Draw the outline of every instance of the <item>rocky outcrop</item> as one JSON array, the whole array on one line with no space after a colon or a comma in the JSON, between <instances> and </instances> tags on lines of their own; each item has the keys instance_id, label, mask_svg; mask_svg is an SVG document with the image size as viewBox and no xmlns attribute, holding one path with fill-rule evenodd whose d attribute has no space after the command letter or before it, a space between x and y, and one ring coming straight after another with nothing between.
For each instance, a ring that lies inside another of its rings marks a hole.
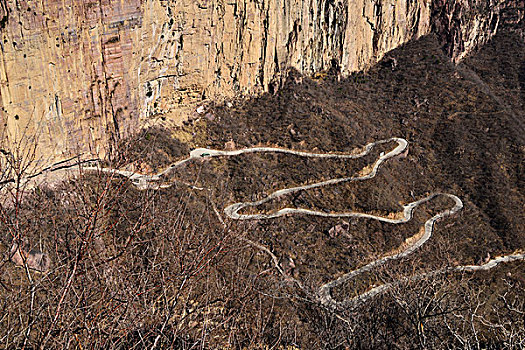
<instances>
[{"instance_id":1,"label":"rocky outcrop","mask_svg":"<svg viewBox=\"0 0 525 350\"><path fill-rule=\"evenodd\" d=\"M1 130L4 143L13 143L20 139L39 144L38 158L61 158L72 153L107 153L118 139L127 136L139 127L161 120L175 125L195 111L196 106L206 101L276 90L289 67L306 74L335 68L343 74L363 69L376 62L388 51L410 40L429 33L431 29L431 11L436 17L433 23L453 57L460 58L472 47L485 40L496 30L499 17L490 12L493 1L469 0L446 1L412 0L183 0L179 1L167 0L70 0L56 1L0 0L0 21L2 29L0 59Z\"/></svg>"},{"instance_id":2,"label":"rocky outcrop","mask_svg":"<svg viewBox=\"0 0 525 350\"><path fill-rule=\"evenodd\" d=\"M525 1L521 0L434 0L432 8L432 29L438 36L447 54L456 62L458 62L475 49L483 45L491 38L495 35L499 27L504 26L509 26L518 27L522 25L524 14Z\"/></svg>"}]
</instances>

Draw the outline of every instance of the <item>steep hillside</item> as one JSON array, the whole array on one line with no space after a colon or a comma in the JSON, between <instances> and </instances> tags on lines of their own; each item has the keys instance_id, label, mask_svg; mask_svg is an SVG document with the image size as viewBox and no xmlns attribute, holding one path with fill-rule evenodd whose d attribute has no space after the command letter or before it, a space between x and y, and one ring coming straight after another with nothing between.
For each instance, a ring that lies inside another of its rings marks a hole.
<instances>
[{"instance_id":1,"label":"steep hillside","mask_svg":"<svg viewBox=\"0 0 525 350\"><path fill-rule=\"evenodd\" d=\"M4 299L1 340L9 347L45 345L60 348L73 343L85 347L122 348L136 347L213 348L415 348L512 348L524 342L525 282L523 261L516 261L473 273L468 267L489 264L502 255L521 256L525 246L524 187L525 144L523 122L525 44L519 30L501 30L485 47L456 66L443 51L437 35L429 35L395 49L369 70L342 78L335 67L309 77L292 70L279 90L249 99L236 99L224 104L211 104L174 130L146 129L134 138L121 141L118 155L103 173L84 168L84 175L52 188L42 186L19 202L15 186L12 199L3 202L2 248L6 255L1 282ZM262 200L274 191L340 177L367 175L373 163L395 148L395 141L380 144L356 159L315 159L280 153L260 153L231 156L194 158L181 162L192 148L205 147L224 151L263 146L322 153L352 153L358 147L393 136L408 140L408 152L384 162L373 178L298 191L244 210L243 214L274 213L283 208L304 208L326 214L353 211L369 217L331 218L301 215L241 221L229 218L224 209L233 203ZM428 219L453 208L452 196L439 195L417 206L409 222L396 224L371 217L398 218L404 206L434 193L457 195L464 207L434 223L431 236L422 246L403 258L390 260L333 288L330 295L340 305L356 296L368 295L364 302L333 308L322 300L319 287L383 257L400 252L420 238ZM25 251L44 252L52 263L43 274L16 267L8 253L14 239L23 243ZM122 170L118 176L110 167L152 173L173 167L154 180L164 188L137 190L138 178Z\"/></svg>"}]
</instances>

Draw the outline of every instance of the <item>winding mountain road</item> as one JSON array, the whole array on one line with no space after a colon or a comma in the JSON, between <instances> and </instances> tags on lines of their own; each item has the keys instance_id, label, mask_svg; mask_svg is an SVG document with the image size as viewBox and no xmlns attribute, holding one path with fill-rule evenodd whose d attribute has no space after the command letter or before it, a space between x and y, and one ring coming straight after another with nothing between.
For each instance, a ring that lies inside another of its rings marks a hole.
<instances>
[{"instance_id":1,"label":"winding mountain road","mask_svg":"<svg viewBox=\"0 0 525 350\"><path fill-rule=\"evenodd\" d=\"M389 289L405 280L415 280L450 271L462 271L466 272L485 271L494 268L499 264L525 259L525 254L515 254L495 258L482 265L468 265L438 270L428 273L418 274L407 279L403 279L375 287L355 297L340 301L334 300L331 295L331 291L352 279L389 261L400 259L412 254L427 242L432 236L435 222L445 217L453 215L463 208L463 203L456 195L444 193L433 193L426 197L405 205L400 218L392 218L356 212L329 213L300 208L284 208L272 213L243 214L239 213L243 208L256 207L287 194L341 183L367 180L375 177L381 165L388 160L401 155L407 151L408 143L404 138L391 138L370 143L363 148L361 152L353 152L349 154L315 153L268 147L255 147L229 151L200 148L191 151L189 157L175 163L160 173L152 175L144 175L133 172L108 168L92 167L85 167L83 171L99 171L107 173L116 174L126 177L140 190L166 188L175 183L165 183L168 175L184 164L193 160L212 157L234 156L251 153L279 153L305 157L333 159L357 159L365 156L377 145L396 141L397 146L387 153L382 153L372 166L371 170L362 176L337 178L310 184L277 190L259 201L234 203L224 208L224 213L233 220L251 220L270 219L292 214L311 215L323 217L337 218L360 217L395 224L406 223L412 219L414 210L420 205L439 196L447 197L454 201L454 206L435 215L425 222L423 234L413 236L415 242L410 244L401 251L392 253L349 272L336 279L321 286L316 293L318 300L322 305L334 309L347 308L360 304ZM270 252L275 261L275 256Z\"/></svg>"}]
</instances>

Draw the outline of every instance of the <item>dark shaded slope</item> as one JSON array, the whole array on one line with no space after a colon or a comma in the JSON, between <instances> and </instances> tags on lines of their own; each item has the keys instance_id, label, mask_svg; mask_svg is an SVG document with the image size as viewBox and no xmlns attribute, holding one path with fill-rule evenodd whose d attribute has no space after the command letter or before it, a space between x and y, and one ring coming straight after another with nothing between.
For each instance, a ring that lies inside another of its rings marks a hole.
<instances>
[{"instance_id":1,"label":"dark shaded slope","mask_svg":"<svg viewBox=\"0 0 525 350\"><path fill-rule=\"evenodd\" d=\"M370 141L393 136L406 137L410 143L410 156L403 166L385 168L386 176L396 182L390 195L398 199L437 190L453 191L467 201L467 207L481 215L466 235L477 235L475 227L480 226L485 233L494 232L502 239L507 250L525 247L523 208L523 120L521 71L523 67L523 43L512 33L502 32L481 52L459 67L454 66L442 53L436 40L431 36L409 44L392 52L378 65L366 73L360 73L340 81L330 75L312 80L292 74L282 90L275 95L267 95L237 104L232 110L218 108L217 115L221 117L208 125L209 142L220 149L230 138L240 146L252 146L258 143L268 143L301 149L317 149L325 151L343 151Z\"/></svg>"}]
</instances>

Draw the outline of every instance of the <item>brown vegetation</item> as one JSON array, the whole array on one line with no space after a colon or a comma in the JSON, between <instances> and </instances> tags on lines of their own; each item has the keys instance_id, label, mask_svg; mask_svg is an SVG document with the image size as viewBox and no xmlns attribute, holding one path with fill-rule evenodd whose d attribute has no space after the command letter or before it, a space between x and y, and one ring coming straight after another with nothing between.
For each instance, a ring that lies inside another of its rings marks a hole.
<instances>
[{"instance_id":1,"label":"brown vegetation","mask_svg":"<svg viewBox=\"0 0 525 350\"><path fill-rule=\"evenodd\" d=\"M154 170L165 167L196 146L240 148L262 144L309 150L346 152L374 140L396 136L408 138L411 147L406 157L386 163L373 180L318 189L283 198L257 210L269 211L288 206L334 211L353 210L386 215L400 211L402 205L438 190L460 195L466 206L460 214L437 223L435 235L415 256L389 263L333 292L335 299L342 300L370 289L375 284L392 283L392 288L356 308L335 311L321 306L316 296L318 286L400 247L418 232L425 221L451 204L440 197L419 207L409 224L395 225L361 219L343 220L296 216L250 222L229 221L221 217L222 208L233 202L258 199L274 190L321 179L357 174L389 146L375 150L367 157L353 161L310 160L288 155L249 155L191 162L171 176L177 184L167 189L138 191L124 178L107 173L84 173L79 165L80 175L50 189L43 186L27 192L24 180L35 157L30 147L22 147L2 157L2 187L0 236L4 257L0 265L0 348L243 348L332 348L521 348L525 340L525 276L522 264L514 263L483 273L430 273L454 265L481 263L485 257L513 251L525 245L523 209L523 138L519 121L523 116L519 62L509 62L507 82L496 82L489 72L478 72L484 86L471 75L489 61L499 59L490 46L458 68L452 65L440 52L434 39L429 36L391 53L398 65L381 65L342 81L329 74L316 81L293 74L278 93L236 103L233 107L213 106L215 120L197 120L172 133L185 140L177 142L166 129L151 129L120 145L120 154L107 162L107 166ZM37 273L26 258L13 264L19 244L25 253L35 248L50 258L49 268ZM502 39L514 38L512 33L502 33ZM424 273L426 278L410 278ZM493 86L501 87L496 95Z\"/></svg>"}]
</instances>

